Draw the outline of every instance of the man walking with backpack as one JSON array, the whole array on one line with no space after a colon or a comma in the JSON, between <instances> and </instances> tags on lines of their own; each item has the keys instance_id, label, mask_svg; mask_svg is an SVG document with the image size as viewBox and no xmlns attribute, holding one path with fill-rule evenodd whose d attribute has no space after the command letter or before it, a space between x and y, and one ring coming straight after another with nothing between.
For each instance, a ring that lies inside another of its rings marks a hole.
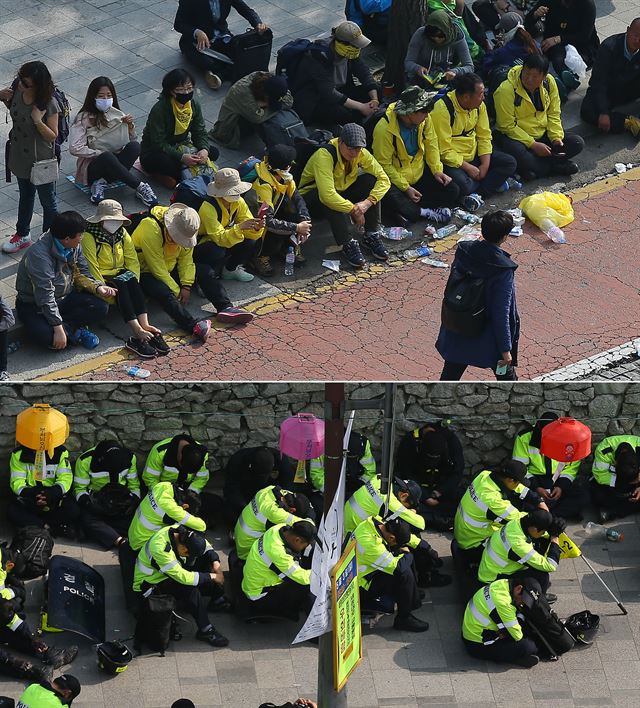
<instances>
[{"instance_id":1,"label":"man walking with backpack","mask_svg":"<svg viewBox=\"0 0 640 708\"><path fill-rule=\"evenodd\" d=\"M491 369L498 380L516 381L517 354L520 325L515 292L515 272L517 265L501 247L513 227L513 218L507 211L497 210L486 214L481 221L482 240L460 243L457 249L442 303L442 322L435 347L445 361L440 380L459 380L468 366Z\"/></svg>"}]
</instances>

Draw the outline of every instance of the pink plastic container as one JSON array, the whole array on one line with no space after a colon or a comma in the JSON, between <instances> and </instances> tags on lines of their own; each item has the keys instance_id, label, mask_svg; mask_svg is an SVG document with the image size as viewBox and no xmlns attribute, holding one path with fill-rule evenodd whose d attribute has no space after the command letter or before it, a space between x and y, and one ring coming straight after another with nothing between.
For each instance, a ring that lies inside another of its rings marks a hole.
<instances>
[{"instance_id":1,"label":"pink plastic container","mask_svg":"<svg viewBox=\"0 0 640 708\"><path fill-rule=\"evenodd\" d=\"M280 428L280 452L296 460L314 459L324 454L325 437L324 432L324 421L311 414L301 413L284 420Z\"/></svg>"}]
</instances>

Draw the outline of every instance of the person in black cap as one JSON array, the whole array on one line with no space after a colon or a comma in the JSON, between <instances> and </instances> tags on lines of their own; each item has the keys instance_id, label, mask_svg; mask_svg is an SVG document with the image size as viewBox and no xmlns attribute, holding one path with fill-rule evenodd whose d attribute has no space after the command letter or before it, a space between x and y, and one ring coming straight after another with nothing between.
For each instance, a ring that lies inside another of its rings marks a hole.
<instances>
[{"instance_id":1,"label":"person in black cap","mask_svg":"<svg viewBox=\"0 0 640 708\"><path fill-rule=\"evenodd\" d=\"M434 421L406 433L400 442L395 463L395 469L398 474L413 479L420 485L422 492L418 510L425 520L427 528L447 531L453 529L453 519L457 506L464 491L461 485L464 471L464 457L462 445L456 433L442 421Z\"/></svg>"},{"instance_id":2,"label":"person in black cap","mask_svg":"<svg viewBox=\"0 0 640 708\"><path fill-rule=\"evenodd\" d=\"M297 263L304 261L301 251L301 245L307 241L311 232L311 220L307 206L298 189L291 171L296 155L295 147L279 144L269 148L264 158L256 167L257 176L252 188L256 196L258 205L266 204L268 208L265 215L266 231L260 243L259 251L250 264L253 270L260 276L267 277L274 273L270 258L278 254L284 257L291 246L295 249Z\"/></svg>"},{"instance_id":3,"label":"person in black cap","mask_svg":"<svg viewBox=\"0 0 640 708\"><path fill-rule=\"evenodd\" d=\"M231 149L239 149L244 138L257 132L260 136L260 126L275 115L279 110L291 109L294 100L288 89L286 76L276 76L266 71L256 71L238 80L231 86L224 99L220 108L217 120L209 133L209 137Z\"/></svg>"},{"instance_id":4,"label":"person in black cap","mask_svg":"<svg viewBox=\"0 0 640 708\"><path fill-rule=\"evenodd\" d=\"M50 683L45 682L37 684L32 684L24 691L19 700L18 708L55 708L72 705L73 700L80 694L81 690L80 682L75 676L68 674L63 674Z\"/></svg>"},{"instance_id":5,"label":"person in black cap","mask_svg":"<svg viewBox=\"0 0 640 708\"><path fill-rule=\"evenodd\" d=\"M209 480L209 473L207 468L208 458L207 448L186 433L182 433L156 443L149 452L142 475L142 479L148 489L152 489L160 481L178 482L183 487L200 494Z\"/></svg>"}]
</instances>

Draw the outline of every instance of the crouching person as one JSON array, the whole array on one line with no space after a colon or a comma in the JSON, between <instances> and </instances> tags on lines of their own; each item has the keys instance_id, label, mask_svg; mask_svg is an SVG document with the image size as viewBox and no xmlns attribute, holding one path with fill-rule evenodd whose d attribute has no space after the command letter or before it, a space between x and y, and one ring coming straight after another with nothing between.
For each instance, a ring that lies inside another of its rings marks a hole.
<instances>
[{"instance_id":1,"label":"crouching person","mask_svg":"<svg viewBox=\"0 0 640 708\"><path fill-rule=\"evenodd\" d=\"M72 701L81 693L81 687L80 683L76 677L69 674L65 674L60 676L51 682L34 683L27 688L20 697L18 704L19 708L59 708L72 705Z\"/></svg>"},{"instance_id":2,"label":"crouching person","mask_svg":"<svg viewBox=\"0 0 640 708\"><path fill-rule=\"evenodd\" d=\"M474 658L502 663L512 663L528 668L536 665L539 661L537 645L530 639L524 637L522 627L518 619L518 612L520 608L533 606L536 597L531 593L541 594L541 589L537 581L530 578L511 578L498 580L479 589L470 600L465 610L462 628L462 639L468 653Z\"/></svg>"}]
</instances>

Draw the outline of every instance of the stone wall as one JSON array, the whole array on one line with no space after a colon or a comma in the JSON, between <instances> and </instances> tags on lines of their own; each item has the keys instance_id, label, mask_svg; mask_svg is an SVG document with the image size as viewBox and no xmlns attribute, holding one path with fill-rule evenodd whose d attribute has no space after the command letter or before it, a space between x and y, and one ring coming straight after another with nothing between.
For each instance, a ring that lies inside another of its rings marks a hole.
<instances>
[{"instance_id":1,"label":"stone wall","mask_svg":"<svg viewBox=\"0 0 640 708\"><path fill-rule=\"evenodd\" d=\"M67 446L75 454L108 437L115 437L143 457L155 441L185 430L210 446L213 471L223 464L233 451L246 444L277 444L279 423L290 414L303 411L323 415L324 388L322 384L253 383L235 384L196 383L57 384L0 384L0 460L5 471L14 440L16 414L35 402L46 402L63 411L69 417L71 433ZM594 444L606 435L625 433L640 434L640 386L636 384L592 384L588 383L550 384L419 383L398 385L396 445L402 432L425 420L446 417L462 437L469 472L499 462L509 455L515 432L546 410L573 416L588 424L593 432ZM354 427L371 437L375 456L379 458L382 414L378 411L358 411ZM350 384L346 386L346 396L357 399L381 397L385 390L383 384Z\"/></svg>"}]
</instances>

